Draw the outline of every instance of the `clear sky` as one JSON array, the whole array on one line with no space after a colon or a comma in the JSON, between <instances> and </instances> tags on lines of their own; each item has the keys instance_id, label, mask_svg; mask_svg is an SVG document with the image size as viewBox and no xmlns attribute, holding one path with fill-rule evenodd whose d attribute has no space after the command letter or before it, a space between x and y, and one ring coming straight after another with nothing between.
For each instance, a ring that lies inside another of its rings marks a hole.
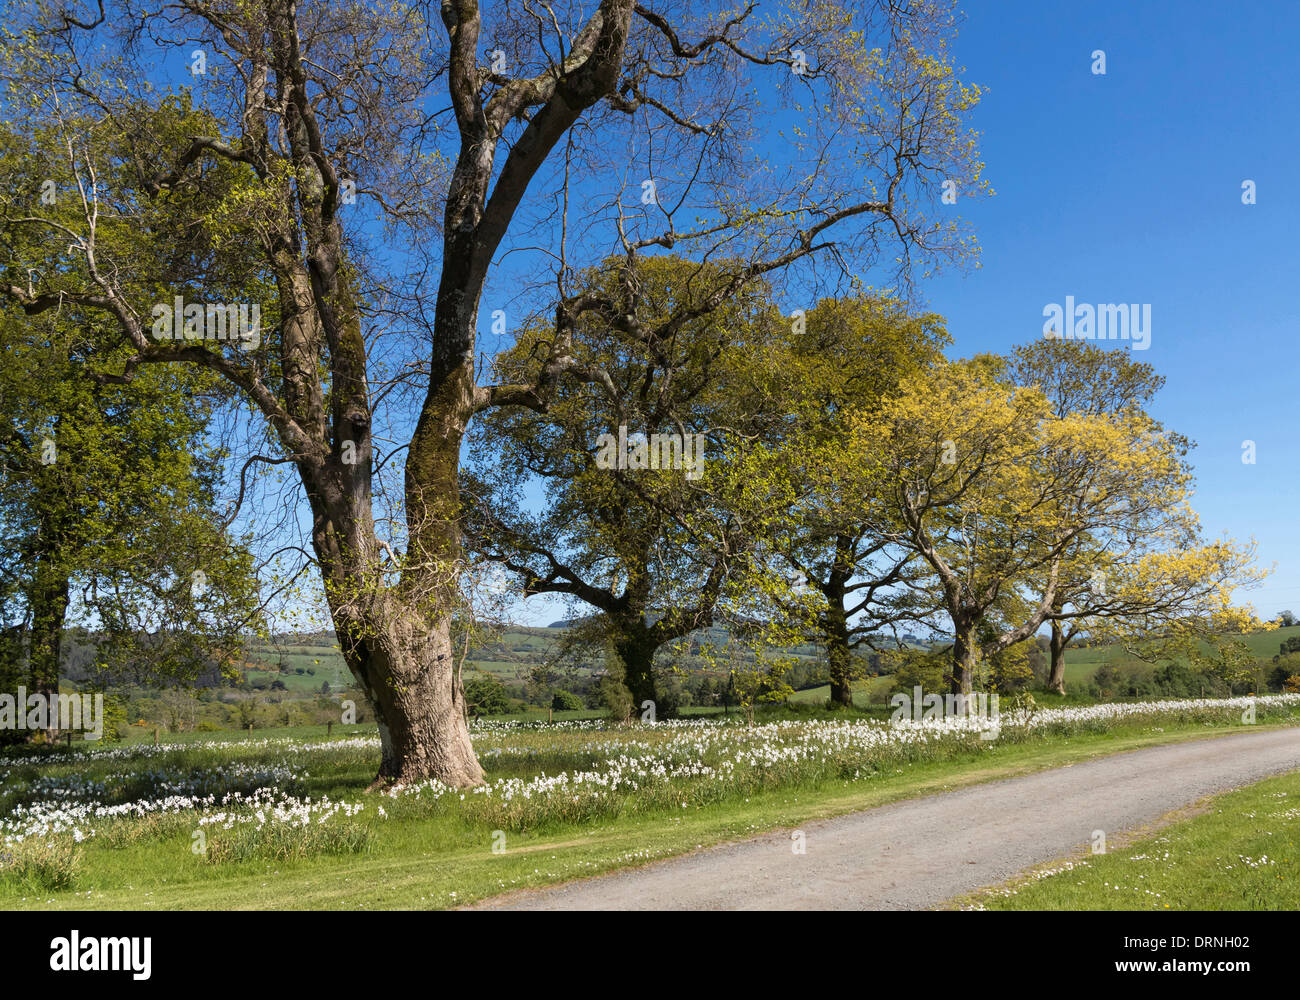
<instances>
[{"instance_id":1,"label":"clear sky","mask_svg":"<svg viewBox=\"0 0 1300 1000\"><path fill-rule=\"evenodd\" d=\"M983 250L980 270L941 276L922 289L931 307L948 318L955 356L1006 349L1042 334L1044 307L1050 303L1139 303L1151 305L1151 347L1135 353L1168 379L1152 410L1158 418L1196 441L1197 509L1208 533L1257 539L1260 562L1277 570L1260 590L1238 594L1269 616L1286 607L1300 612L1300 440L1297 335L1300 331L1300 174L1300 124L1294 43L1300 35L1300 3L1121 2L1064 4L1025 0L970 0L955 51L965 79L989 89L975 115L994 198L959 200L955 210L974 223ZM1242 204L1242 183L1256 183L1256 205ZM1105 76L1092 73L1093 51L1105 51ZM1242 463L1244 440L1256 443L1256 464Z\"/></svg>"}]
</instances>

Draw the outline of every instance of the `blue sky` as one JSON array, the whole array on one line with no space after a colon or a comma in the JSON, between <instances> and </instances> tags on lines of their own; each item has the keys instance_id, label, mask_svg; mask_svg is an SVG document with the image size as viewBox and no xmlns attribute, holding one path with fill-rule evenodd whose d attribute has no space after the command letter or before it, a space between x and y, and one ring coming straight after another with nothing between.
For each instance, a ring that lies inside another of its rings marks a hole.
<instances>
[{"instance_id":1,"label":"blue sky","mask_svg":"<svg viewBox=\"0 0 1300 1000\"><path fill-rule=\"evenodd\" d=\"M1300 548L1295 525L1300 502L1300 387L1295 386L1300 310L1300 202L1295 171L1300 144L1293 43L1300 31L1300 4L1145 3L1047 4L1025 0L971 0L955 52L968 80L989 89L972 121L980 131L992 199L961 199L955 209L974 224L983 250L980 270L941 276L922 288L930 306L947 317L955 355L1004 350L1041 334L1044 306L1072 295L1080 303L1136 302L1152 305L1152 345L1136 354L1168 379L1152 410L1159 419L1196 441L1197 507L1207 532L1257 540L1260 562L1277 570L1261 589L1238 595L1269 616L1286 607L1300 612ZM1243 206L1241 184L1256 181L1257 204ZM1106 52L1106 75L1093 75L1091 53ZM1256 465L1242 463L1244 440L1256 442Z\"/></svg>"}]
</instances>

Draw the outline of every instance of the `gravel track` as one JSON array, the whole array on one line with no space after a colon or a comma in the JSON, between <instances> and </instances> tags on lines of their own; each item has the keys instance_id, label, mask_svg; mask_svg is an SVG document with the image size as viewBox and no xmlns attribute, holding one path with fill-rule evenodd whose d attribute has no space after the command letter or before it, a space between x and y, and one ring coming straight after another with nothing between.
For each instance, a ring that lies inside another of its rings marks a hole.
<instances>
[{"instance_id":1,"label":"gravel track","mask_svg":"<svg viewBox=\"0 0 1300 1000\"><path fill-rule=\"evenodd\" d=\"M534 891L516 892L482 902L479 907L527 909L701 909L924 909L980 887L1002 882L1031 867L1077 852L1100 829L1112 840L1120 832L1143 826L1207 796L1300 767L1300 727L1190 741L1118 754L1014 778L985 783L803 825L805 854L793 853L794 835L788 830L704 850L641 868Z\"/></svg>"}]
</instances>

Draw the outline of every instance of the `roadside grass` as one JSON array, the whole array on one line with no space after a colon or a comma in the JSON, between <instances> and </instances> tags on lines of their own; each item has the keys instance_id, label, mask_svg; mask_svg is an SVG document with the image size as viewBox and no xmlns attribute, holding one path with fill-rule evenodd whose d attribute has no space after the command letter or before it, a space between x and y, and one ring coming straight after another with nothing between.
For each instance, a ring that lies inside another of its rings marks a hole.
<instances>
[{"instance_id":1,"label":"roadside grass","mask_svg":"<svg viewBox=\"0 0 1300 1000\"><path fill-rule=\"evenodd\" d=\"M147 783L211 795L219 810L201 822L194 808L96 820L94 834L73 846L56 830L50 835L65 853L49 858L47 876L0 861L0 908L112 909L161 908L446 908L494 895L638 865L713 844L951 788L1158 744L1300 722L1300 708L1293 706L1256 726L1192 719L1146 719L986 743L936 743L932 754L913 752L882 758L880 766L858 777L795 767L764 767L760 778L715 789L688 781L587 802L566 812L562 795L547 809L491 802L470 793L363 795L375 768L375 746L349 732L312 743L275 736L218 743L177 741L137 760L88 757L9 767L0 790L0 816L10 815L52 788L92 783L95 800L128 805ZM573 773L609 760L623 740L628 753L651 754L674 739L669 727L610 729L500 726L475 738L490 780ZM270 798L220 811L221 797L271 786L300 797L291 818L309 815L308 833L285 832Z\"/></svg>"},{"instance_id":2,"label":"roadside grass","mask_svg":"<svg viewBox=\"0 0 1300 1000\"><path fill-rule=\"evenodd\" d=\"M978 892L954 902L958 907L993 910L1300 910L1300 771L1295 771L1209 798L1158 823L1155 829L1103 854L1084 854L1051 864L1010 883Z\"/></svg>"}]
</instances>

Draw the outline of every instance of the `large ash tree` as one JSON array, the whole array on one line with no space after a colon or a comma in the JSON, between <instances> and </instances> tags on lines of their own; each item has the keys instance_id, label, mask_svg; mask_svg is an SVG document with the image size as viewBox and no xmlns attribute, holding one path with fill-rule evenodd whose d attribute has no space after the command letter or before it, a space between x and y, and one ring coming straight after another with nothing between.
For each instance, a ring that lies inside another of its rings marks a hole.
<instances>
[{"instance_id":1,"label":"large ash tree","mask_svg":"<svg viewBox=\"0 0 1300 1000\"><path fill-rule=\"evenodd\" d=\"M885 263L901 278L967 252L969 243L951 222L934 222L945 181L965 195L979 190L980 162L963 120L979 95L957 82L946 48L955 19L946 2L796 3L709 10L696 3L606 0L585 9L448 0L438 6L332 2L176 3L153 9L130 1L24 14L7 49L5 115L21 128L55 127L69 114L110 123L132 143L130 188L102 198L93 178L113 172L71 134L68 146L85 212L73 227L43 221L35 189L11 203L0 224L36 234L61 255L58 270L34 275L20 254L5 258L0 290L31 313L73 302L111 317L118 343L132 348L122 378L152 363L201 364L231 383L265 429L261 464L292 464L310 515L308 545L347 664L380 720L382 782L437 779L460 787L481 781L454 667L451 627L464 571L458 514L461 446L474 415L501 405L544 410L559 379L601 379L577 363L570 345L574 323L593 313L633 338L649 334L638 326L633 281L604 292L574 286L574 273L617 253L630 275L639 256L670 249L690 259L731 261L705 301L683 305L667 326L718 307L758 280L836 281ZM194 222L223 234L253 237L276 292L259 344L155 340L148 320L158 300L130 296L114 259L132 245L132 220L145 204L197 183L218 163L240 169L243 180L220 210ZM475 332L481 305L503 287L526 289L554 313L555 334L529 377L509 384L478 383ZM147 108L189 88L218 125L205 134L163 134L140 126ZM400 484L382 478L403 449L405 466Z\"/></svg>"},{"instance_id":2,"label":"large ash tree","mask_svg":"<svg viewBox=\"0 0 1300 1000\"><path fill-rule=\"evenodd\" d=\"M597 613L578 634L613 651L623 682L637 707L652 701L661 717L674 714L655 679L655 655L666 644L710 625L730 586L742 585L755 543L788 505L792 494L757 446L777 433L787 414L759 404L745 375L752 356L764 356L783 323L765 285L755 282L720 305L659 331L668 316L689 316L691 301L707 301L717 282L730 280L727 267L662 256L642 260L635 273L637 323L646 333L632 336L593 313L580 317L571 330L571 350L578 365L609 377L560 383L544 412L518 407L497 409L481 420L472 437L472 475L466 477L468 547L506 569L523 596L555 595ZM504 378L528 373L555 332L551 323L527 324L514 346L494 359L496 369ZM592 289L610 295L626 275L617 259L589 277ZM527 511L528 487L538 486L543 495L534 512Z\"/></svg>"},{"instance_id":3,"label":"large ash tree","mask_svg":"<svg viewBox=\"0 0 1300 1000\"><path fill-rule=\"evenodd\" d=\"M1254 586L1264 574L1253 566L1253 545L1204 537L1196 514L1187 505L1174 502L1179 494L1172 493L1144 507L1133 506L1130 519L1115 530L1080 534L1058 566L1050 615L1050 670L1048 687L1064 694L1065 648L1078 635L1159 649L1168 644L1220 647L1219 635L1245 632L1259 625L1250 608L1232 606L1233 590ZM1149 434L1165 436L1183 458L1194 445L1183 436L1167 430L1145 411L1165 382L1150 365L1134 361L1126 352L1109 350L1090 344L1047 338L1018 347L1007 359L1006 375L1015 385L1035 387L1045 394L1055 420L1075 416L1116 421L1138 417L1149 425ZM1199 647L1189 659L1204 662ZM1076 509L1087 502L1081 495L1071 505Z\"/></svg>"},{"instance_id":4,"label":"large ash tree","mask_svg":"<svg viewBox=\"0 0 1300 1000\"><path fill-rule=\"evenodd\" d=\"M748 379L740 393L751 405L788 415L763 441L764 450L755 458L768 468L767 478L801 484L781 514L767 522L753 561L768 571L759 589L767 602L762 617L776 619L801 639L825 646L832 705L852 706L852 684L862 672L861 650L899 644L898 629L927 620L934 602L913 552L877 531L857 469L843 469L865 461L854 449L855 423L882 409L903 378L938 362L948 338L941 318L933 314L911 315L897 302L881 296L856 295L825 299L776 328L779 334L747 368Z\"/></svg>"}]
</instances>

